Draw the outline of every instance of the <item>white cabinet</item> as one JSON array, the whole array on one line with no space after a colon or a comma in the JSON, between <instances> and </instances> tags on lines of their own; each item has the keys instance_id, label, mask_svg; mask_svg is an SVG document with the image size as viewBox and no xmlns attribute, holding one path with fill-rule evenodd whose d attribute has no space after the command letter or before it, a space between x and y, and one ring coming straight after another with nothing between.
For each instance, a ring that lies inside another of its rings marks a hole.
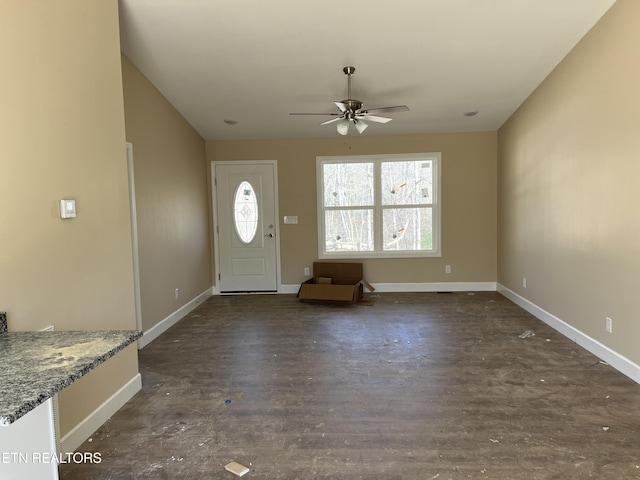
<instances>
[{"instance_id":1,"label":"white cabinet","mask_svg":"<svg viewBox=\"0 0 640 480\"><path fill-rule=\"evenodd\" d=\"M58 474L56 454L55 428L53 412L53 402L51 398L10 425L0 427L0 480L24 480L28 479L49 480L58 480Z\"/></svg>"}]
</instances>

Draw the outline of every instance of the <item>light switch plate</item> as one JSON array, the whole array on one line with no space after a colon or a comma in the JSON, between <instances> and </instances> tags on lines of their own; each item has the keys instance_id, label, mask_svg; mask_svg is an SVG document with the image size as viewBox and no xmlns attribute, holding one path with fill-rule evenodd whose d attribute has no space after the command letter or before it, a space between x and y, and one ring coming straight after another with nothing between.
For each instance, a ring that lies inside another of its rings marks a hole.
<instances>
[{"instance_id":1,"label":"light switch plate","mask_svg":"<svg viewBox=\"0 0 640 480\"><path fill-rule=\"evenodd\" d=\"M71 199L61 199L60 202L60 214L62 219L72 218L76 217L76 209L75 200Z\"/></svg>"},{"instance_id":2,"label":"light switch plate","mask_svg":"<svg viewBox=\"0 0 640 480\"><path fill-rule=\"evenodd\" d=\"M287 224L298 224L298 217L296 216L284 216L284 223Z\"/></svg>"}]
</instances>

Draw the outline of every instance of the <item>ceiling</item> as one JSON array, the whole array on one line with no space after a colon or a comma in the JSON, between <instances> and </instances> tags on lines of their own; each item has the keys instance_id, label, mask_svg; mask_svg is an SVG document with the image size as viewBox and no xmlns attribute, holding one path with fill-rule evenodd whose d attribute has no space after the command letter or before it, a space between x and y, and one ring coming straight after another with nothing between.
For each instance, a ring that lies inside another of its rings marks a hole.
<instances>
[{"instance_id":1,"label":"ceiling","mask_svg":"<svg viewBox=\"0 0 640 480\"><path fill-rule=\"evenodd\" d=\"M497 130L616 0L398 0L374 4L369 0L271 0L120 0L121 44L125 54L206 140L321 137L337 136L335 124L320 126L329 116L289 116L289 112L339 112L334 102L347 98L347 78L341 70L348 65L357 67L352 79L352 96L369 108L408 104L410 111L389 114L394 120L386 124L372 124L362 135L384 135ZM478 111L477 115L468 117L463 112ZM239 123L229 126L223 120L234 120ZM352 127L348 135L359 135Z\"/></svg>"}]
</instances>

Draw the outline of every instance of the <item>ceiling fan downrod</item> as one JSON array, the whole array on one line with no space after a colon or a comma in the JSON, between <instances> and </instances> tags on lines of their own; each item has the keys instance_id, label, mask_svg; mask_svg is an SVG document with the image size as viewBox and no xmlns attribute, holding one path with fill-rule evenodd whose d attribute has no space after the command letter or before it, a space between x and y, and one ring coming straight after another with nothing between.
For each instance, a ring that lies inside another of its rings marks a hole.
<instances>
[{"instance_id":1,"label":"ceiling fan downrod","mask_svg":"<svg viewBox=\"0 0 640 480\"><path fill-rule=\"evenodd\" d=\"M351 66L346 66L342 69L346 76L347 74L348 82L348 92L347 99L351 99L351 78L355 71L355 67Z\"/></svg>"},{"instance_id":2,"label":"ceiling fan downrod","mask_svg":"<svg viewBox=\"0 0 640 480\"><path fill-rule=\"evenodd\" d=\"M351 66L347 66L343 68L343 72L347 75L348 83L348 92L347 98L340 102L346 109L342 111L345 113L349 113L351 117L358 111L362 108L362 102L351 98L352 84L352 80L351 78L355 71L355 67Z\"/></svg>"}]
</instances>

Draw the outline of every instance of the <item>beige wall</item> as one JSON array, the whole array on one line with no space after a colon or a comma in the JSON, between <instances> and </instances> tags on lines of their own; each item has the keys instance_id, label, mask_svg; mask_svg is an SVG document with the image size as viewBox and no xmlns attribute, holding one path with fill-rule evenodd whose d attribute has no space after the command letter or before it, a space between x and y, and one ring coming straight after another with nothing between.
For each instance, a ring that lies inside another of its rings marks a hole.
<instances>
[{"instance_id":1,"label":"beige wall","mask_svg":"<svg viewBox=\"0 0 640 480\"><path fill-rule=\"evenodd\" d=\"M213 281L211 273L208 178L205 160L205 142L175 109L143 75L124 54L122 60L127 141L133 144L134 171L138 228L142 318L143 329L147 330L211 287ZM179 288L179 299L175 298L175 288Z\"/></svg>"},{"instance_id":2,"label":"beige wall","mask_svg":"<svg viewBox=\"0 0 640 480\"><path fill-rule=\"evenodd\" d=\"M131 245L118 25L117 0L21 0L2 3L0 19L0 184L3 200L0 216L0 309L8 311L9 329L13 331L40 329L50 324L60 330L135 329ZM84 378L82 385L60 395L60 416L63 435L100 405L137 373L137 355L127 355L122 361L108 362ZM61 220L59 214L59 201L63 198L71 198L77 201L77 219Z\"/></svg>"},{"instance_id":3,"label":"beige wall","mask_svg":"<svg viewBox=\"0 0 640 480\"><path fill-rule=\"evenodd\" d=\"M248 141L207 141L207 161L260 160L278 160L281 266L283 284L294 285L306 280L302 270L318 258L317 238L316 187L316 156L425 152L442 152L442 257L413 259L367 259L363 261L365 275L368 281L376 283L469 282L496 282L496 186L497 132L394 136L356 136L315 139L264 140ZM298 225L283 225L284 215L298 215ZM452 274L444 275L445 264L452 265Z\"/></svg>"},{"instance_id":4,"label":"beige wall","mask_svg":"<svg viewBox=\"0 0 640 480\"><path fill-rule=\"evenodd\" d=\"M640 187L640 61L640 3L636 0L619 0L499 131L499 242L498 279L500 283L639 365L640 311ZM605 315L613 318L613 334L605 333ZM527 277L527 289L522 288L522 277Z\"/></svg>"}]
</instances>

